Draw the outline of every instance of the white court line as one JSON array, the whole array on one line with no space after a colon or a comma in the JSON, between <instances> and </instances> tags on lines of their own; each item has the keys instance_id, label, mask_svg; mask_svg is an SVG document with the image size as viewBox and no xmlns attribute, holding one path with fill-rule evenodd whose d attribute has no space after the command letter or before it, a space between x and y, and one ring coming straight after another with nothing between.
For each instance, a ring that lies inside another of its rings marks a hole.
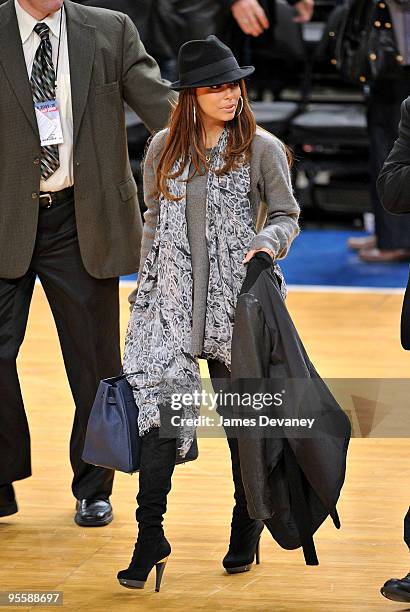
<instances>
[{"instance_id":1,"label":"white court line","mask_svg":"<svg viewBox=\"0 0 410 612\"><path fill-rule=\"evenodd\" d=\"M304 293L346 293L369 294L395 294L404 295L404 288L386 288L382 287L378 288L370 287L359 287L339 286L317 285L287 285L289 291L295 293L299 292ZM120 286L124 287L135 288L136 281L132 280L120 280ZM40 284L38 277L36 280L36 284Z\"/></svg>"},{"instance_id":2,"label":"white court line","mask_svg":"<svg viewBox=\"0 0 410 612\"><path fill-rule=\"evenodd\" d=\"M341 293L356 293L361 294L365 293L376 294L404 294L404 288L373 287L355 287L345 286L311 285L287 285L289 290L293 292L308 292Z\"/></svg>"},{"instance_id":3,"label":"white court line","mask_svg":"<svg viewBox=\"0 0 410 612\"><path fill-rule=\"evenodd\" d=\"M339 286L317 285L287 285L290 292L314 292L321 293L319 292L328 293L356 293L361 294L365 293L384 294L404 294L404 288L386 288L382 287L378 288L372 287L359 287ZM135 287L135 281L131 280L121 280L120 286Z\"/></svg>"}]
</instances>

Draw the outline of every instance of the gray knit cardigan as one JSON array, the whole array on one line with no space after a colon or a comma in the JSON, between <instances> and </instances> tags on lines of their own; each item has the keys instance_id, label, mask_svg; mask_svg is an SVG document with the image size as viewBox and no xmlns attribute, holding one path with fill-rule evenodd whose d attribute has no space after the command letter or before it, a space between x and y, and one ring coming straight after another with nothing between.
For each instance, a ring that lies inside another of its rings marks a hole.
<instances>
[{"instance_id":1,"label":"gray knit cardigan","mask_svg":"<svg viewBox=\"0 0 410 612\"><path fill-rule=\"evenodd\" d=\"M281 259L286 255L291 243L299 232L298 219L300 210L293 194L289 169L284 146L278 139L268 132L258 127L252 143L251 156L251 182L249 196L254 224L257 234L248 249L269 248L275 255L275 259ZM188 236L191 252L194 285L192 333L192 351L197 357L201 355L204 335L209 266L205 236L206 216L206 192L207 176L196 174L187 186L186 212ZM153 138L148 149L144 164L144 197L147 210L144 215L144 223L139 270L140 274L154 239L158 219L159 201L152 195L155 189L155 174L167 133L166 129L157 133ZM130 296L129 301L134 302L136 290Z\"/></svg>"}]
</instances>

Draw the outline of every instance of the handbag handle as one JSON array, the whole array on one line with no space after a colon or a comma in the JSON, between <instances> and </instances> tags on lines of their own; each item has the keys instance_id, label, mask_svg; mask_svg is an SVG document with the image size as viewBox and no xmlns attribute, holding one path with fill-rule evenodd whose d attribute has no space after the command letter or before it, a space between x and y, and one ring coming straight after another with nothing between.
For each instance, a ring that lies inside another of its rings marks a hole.
<instances>
[{"instance_id":1,"label":"handbag handle","mask_svg":"<svg viewBox=\"0 0 410 612\"><path fill-rule=\"evenodd\" d=\"M122 368L121 366L120 375L125 377L135 375L141 373L139 372L132 372L128 373L124 372L123 366Z\"/></svg>"}]
</instances>

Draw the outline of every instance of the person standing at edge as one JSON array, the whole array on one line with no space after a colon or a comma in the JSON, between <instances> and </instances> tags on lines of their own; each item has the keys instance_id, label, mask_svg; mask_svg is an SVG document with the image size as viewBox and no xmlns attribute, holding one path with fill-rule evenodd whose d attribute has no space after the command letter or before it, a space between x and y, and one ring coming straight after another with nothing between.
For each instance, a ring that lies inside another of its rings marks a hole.
<instances>
[{"instance_id":1,"label":"person standing at edge","mask_svg":"<svg viewBox=\"0 0 410 612\"><path fill-rule=\"evenodd\" d=\"M361 237L353 237L348 240L348 247L358 252L360 260L369 263L393 263L410 260L410 218L397 218L385 211L377 192L376 181L388 154L398 136L397 130L400 118L400 104L410 93L410 5L407 0L387 0L374 3L375 20L371 19L371 27L380 32L382 38L384 31L391 32L397 45L396 66L392 66L387 60L383 68L383 57L390 43L384 42L384 49L380 48L380 55L371 53L370 58L375 57L381 62L380 73L370 79L368 84L367 107L367 120L370 149L369 165L370 175L370 193L375 222L375 230L372 235Z\"/></svg>"},{"instance_id":2,"label":"person standing at edge","mask_svg":"<svg viewBox=\"0 0 410 612\"><path fill-rule=\"evenodd\" d=\"M399 126L399 135L383 166L377 181L377 188L381 203L388 212L399 215L410 213L410 96L404 100L401 106L401 120ZM381 589L382 595L391 600L396 601L410 603L410 572L402 578L394 578L387 580ZM410 283L409 281L404 298L401 317L401 343L404 349L410 350ZM410 551L410 507L404 519L404 540Z\"/></svg>"},{"instance_id":3,"label":"person standing at edge","mask_svg":"<svg viewBox=\"0 0 410 612\"><path fill-rule=\"evenodd\" d=\"M72 491L77 500L75 522L82 526L104 526L112 520L112 509L109 500L113 483L113 471L85 464L81 459L87 422L99 380L120 372L121 362L119 344L119 275L133 273L137 268L142 227L135 184L128 159L123 101L127 102L151 130L158 130L167 123L172 95L154 60L147 54L130 19L121 13L77 5L69 0L7 0L0 8L0 188L1 210L0 235L0 518L18 511L12 482L31 476L30 437L15 362L24 336L36 275L40 279L55 320L68 377L76 408L70 444L70 456L73 472Z\"/></svg>"}]
</instances>

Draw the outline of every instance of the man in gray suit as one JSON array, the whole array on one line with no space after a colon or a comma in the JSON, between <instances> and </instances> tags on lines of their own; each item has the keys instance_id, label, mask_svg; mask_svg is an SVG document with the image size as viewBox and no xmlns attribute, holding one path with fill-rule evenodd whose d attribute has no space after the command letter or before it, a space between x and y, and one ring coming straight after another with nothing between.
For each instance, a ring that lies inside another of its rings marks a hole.
<instances>
[{"instance_id":1,"label":"man in gray suit","mask_svg":"<svg viewBox=\"0 0 410 612\"><path fill-rule=\"evenodd\" d=\"M123 102L127 102L151 130L158 130L166 124L170 108L170 94L154 60L147 54L130 19L121 13L77 5L69 0L7 0L0 8L0 379L0 518L18 511L12 482L31 475L29 432L16 367L16 358L24 336L35 279L39 277L53 313L76 409L70 444L70 457L74 475L71 489L77 500L75 522L83 526L102 526L113 520L110 499L114 472L86 464L81 459L87 421L99 380L120 372L118 276L137 271L141 233L141 221L135 184L128 159ZM43 392L46 398L48 381L44 381Z\"/></svg>"}]
</instances>

